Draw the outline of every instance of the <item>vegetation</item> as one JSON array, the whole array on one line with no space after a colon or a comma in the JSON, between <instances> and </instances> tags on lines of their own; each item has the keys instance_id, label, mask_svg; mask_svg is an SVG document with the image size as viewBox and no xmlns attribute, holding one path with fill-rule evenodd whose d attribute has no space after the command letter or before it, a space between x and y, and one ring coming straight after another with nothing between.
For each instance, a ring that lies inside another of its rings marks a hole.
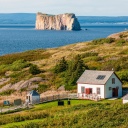
<instances>
[{"instance_id":1,"label":"vegetation","mask_svg":"<svg viewBox=\"0 0 128 128\"><path fill-rule=\"evenodd\" d=\"M61 86L61 85L65 85L65 86L67 90L76 89L76 82L79 77L83 72L85 69L96 70L114 70L122 81L124 87L128 87L128 39L127 41L128 36L128 32L125 32L118 34L118 38L113 37L93 40L92 42L87 42L79 43L61 47L60 48L46 49L33 50L21 53L17 53L8 55L0 56L0 78L12 78L7 82L13 84L18 82L22 80L27 80L31 78L36 76L43 77L44 80L45 81L37 84L41 86L38 89L42 92L45 90L53 88L57 88ZM7 84L8 83L3 83L5 84L0 85L0 89L1 88ZM46 85L47 86L42 86L42 85Z\"/></svg>"},{"instance_id":2,"label":"vegetation","mask_svg":"<svg viewBox=\"0 0 128 128\"><path fill-rule=\"evenodd\" d=\"M68 66L68 64L64 57L62 57L62 58L58 64L57 63L54 69L54 73L59 73L67 70Z\"/></svg>"},{"instance_id":3,"label":"vegetation","mask_svg":"<svg viewBox=\"0 0 128 128\"><path fill-rule=\"evenodd\" d=\"M94 44L94 45L107 43L110 44L114 42L116 40L113 38L102 38L100 39L96 39L91 42Z\"/></svg>"},{"instance_id":4,"label":"vegetation","mask_svg":"<svg viewBox=\"0 0 128 128\"><path fill-rule=\"evenodd\" d=\"M67 105L67 101L65 99L65 105L60 107L57 106L57 101L38 105L37 104L34 108L20 112L14 114L12 113L1 115L0 122L0 127L5 128L12 128L16 127L21 128L32 128L30 127L36 128L44 127L46 128L51 127L55 127L70 128L68 127L77 128L81 127L90 128L101 128L99 127L106 128L126 128L128 125L128 104L124 105L121 102L121 100L110 101L108 100L97 102L85 100L71 100L71 105Z\"/></svg>"},{"instance_id":5,"label":"vegetation","mask_svg":"<svg viewBox=\"0 0 128 128\"><path fill-rule=\"evenodd\" d=\"M48 87L48 85L40 84L39 84L37 89L39 93L41 93L46 91Z\"/></svg>"},{"instance_id":6,"label":"vegetation","mask_svg":"<svg viewBox=\"0 0 128 128\"><path fill-rule=\"evenodd\" d=\"M119 34L117 38L112 37L104 39L98 39L88 43L82 43L74 44L58 48L42 50L34 50L21 53L0 56L0 78L10 78L10 81L7 82L0 85L0 89L4 86L9 83L13 84L22 80L27 80L33 77L37 76L41 77L45 80L37 84L39 85L37 89L40 93L52 88L57 88L64 84L67 90L76 89L76 82L79 77L85 69L98 70L114 70L122 81L123 83L123 87L128 88L128 42L127 38L128 36L128 32L124 32ZM71 105L67 105L67 100L64 101L66 105L59 107L57 105L57 101L43 104L36 105L34 108L22 111L22 109L17 110L6 113L2 113L0 116L0 128L38 128L42 127L49 128L47 127L69 128L69 127L76 128L113 128L127 128L128 124L128 104L123 105L121 99L112 101L106 100L97 102L86 100L71 100ZM4 92L1 92L0 95L9 95L15 91L9 89ZM26 91L27 88L25 88L19 91Z\"/></svg>"},{"instance_id":7,"label":"vegetation","mask_svg":"<svg viewBox=\"0 0 128 128\"><path fill-rule=\"evenodd\" d=\"M76 55L78 56L75 56L73 60L69 62L69 65L67 71L65 73L65 83L67 88L67 90L69 86L76 85L76 82L81 75L84 71L85 69L89 69L88 68L84 63L80 56L81 55Z\"/></svg>"},{"instance_id":8,"label":"vegetation","mask_svg":"<svg viewBox=\"0 0 128 128\"><path fill-rule=\"evenodd\" d=\"M0 95L9 95L13 93L14 92L16 91L12 89L8 89L10 90L7 90L3 92L0 93Z\"/></svg>"},{"instance_id":9,"label":"vegetation","mask_svg":"<svg viewBox=\"0 0 128 128\"><path fill-rule=\"evenodd\" d=\"M31 65L29 69L29 72L33 75L35 75L41 73L40 69L36 66L38 65Z\"/></svg>"},{"instance_id":10,"label":"vegetation","mask_svg":"<svg viewBox=\"0 0 128 128\"><path fill-rule=\"evenodd\" d=\"M38 49L40 50L33 50L21 53L10 54L6 55L0 57L0 64L10 64L14 62L14 61L21 60L21 59L27 61L33 61L43 59L50 57L50 54L48 52L44 52L47 50L40 49L42 50Z\"/></svg>"}]
</instances>

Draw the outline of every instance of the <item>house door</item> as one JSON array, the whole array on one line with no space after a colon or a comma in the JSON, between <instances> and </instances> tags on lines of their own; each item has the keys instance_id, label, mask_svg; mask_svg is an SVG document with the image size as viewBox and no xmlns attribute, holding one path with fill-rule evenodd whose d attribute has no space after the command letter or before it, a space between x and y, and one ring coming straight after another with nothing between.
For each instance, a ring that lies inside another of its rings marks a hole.
<instances>
[{"instance_id":1,"label":"house door","mask_svg":"<svg viewBox=\"0 0 128 128\"><path fill-rule=\"evenodd\" d=\"M112 91L112 96L114 97L118 97L118 88L113 88Z\"/></svg>"},{"instance_id":2,"label":"house door","mask_svg":"<svg viewBox=\"0 0 128 128\"><path fill-rule=\"evenodd\" d=\"M86 88L85 90L86 94L92 94L92 88Z\"/></svg>"}]
</instances>

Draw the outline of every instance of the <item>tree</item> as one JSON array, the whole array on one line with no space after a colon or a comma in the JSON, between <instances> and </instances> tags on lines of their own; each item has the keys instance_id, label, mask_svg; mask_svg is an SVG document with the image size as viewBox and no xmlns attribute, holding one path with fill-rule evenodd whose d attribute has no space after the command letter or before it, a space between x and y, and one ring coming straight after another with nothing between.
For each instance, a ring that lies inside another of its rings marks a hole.
<instances>
[{"instance_id":1,"label":"tree","mask_svg":"<svg viewBox=\"0 0 128 128\"><path fill-rule=\"evenodd\" d=\"M84 71L85 69L89 69L88 68L84 63L80 56L81 55L77 55L73 60L74 61L70 62L68 69L65 75L65 80L66 84L70 85L68 86L72 85L75 85L77 80L81 75Z\"/></svg>"},{"instance_id":2,"label":"tree","mask_svg":"<svg viewBox=\"0 0 128 128\"><path fill-rule=\"evenodd\" d=\"M68 64L66 60L65 61L65 57L62 57L60 61L59 60L59 64L56 65L54 69L54 73L60 73L67 70L68 66Z\"/></svg>"}]
</instances>

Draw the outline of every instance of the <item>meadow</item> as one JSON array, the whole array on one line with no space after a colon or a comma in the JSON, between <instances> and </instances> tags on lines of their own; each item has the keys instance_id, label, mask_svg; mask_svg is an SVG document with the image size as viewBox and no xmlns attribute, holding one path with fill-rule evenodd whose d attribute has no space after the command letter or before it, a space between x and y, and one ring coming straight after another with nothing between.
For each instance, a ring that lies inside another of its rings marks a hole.
<instances>
[{"instance_id":1,"label":"meadow","mask_svg":"<svg viewBox=\"0 0 128 128\"><path fill-rule=\"evenodd\" d=\"M123 105L121 99L116 99L118 100L105 100L97 102L93 101L85 100L71 100L71 105L67 105L67 100L64 100L65 105L63 106L59 106L57 105L57 101L47 103L36 105L33 108L17 112L6 114L4 114L0 115L0 127L3 128L44 128L42 127L49 128L53 127L58 128L95 128L127 128L128 124L128 104Z\"/></svg>"}]
</instances>

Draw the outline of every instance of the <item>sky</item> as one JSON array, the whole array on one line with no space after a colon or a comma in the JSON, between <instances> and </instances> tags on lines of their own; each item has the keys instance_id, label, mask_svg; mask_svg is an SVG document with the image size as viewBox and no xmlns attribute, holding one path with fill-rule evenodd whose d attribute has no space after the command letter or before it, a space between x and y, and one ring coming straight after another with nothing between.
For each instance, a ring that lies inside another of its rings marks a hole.
<instances>
[{"instance_id":1,"label":"sky","mask_svg":"<svg viewBox=\"0 0 128 128\"><path fill-rule=\"evenodd\" d=\"M55 14L70 13L74 13L78 16L128 16L128 0L0 0L0 13L35 13L39 12L51 14Z\"/></svg>"}]
</instances>

